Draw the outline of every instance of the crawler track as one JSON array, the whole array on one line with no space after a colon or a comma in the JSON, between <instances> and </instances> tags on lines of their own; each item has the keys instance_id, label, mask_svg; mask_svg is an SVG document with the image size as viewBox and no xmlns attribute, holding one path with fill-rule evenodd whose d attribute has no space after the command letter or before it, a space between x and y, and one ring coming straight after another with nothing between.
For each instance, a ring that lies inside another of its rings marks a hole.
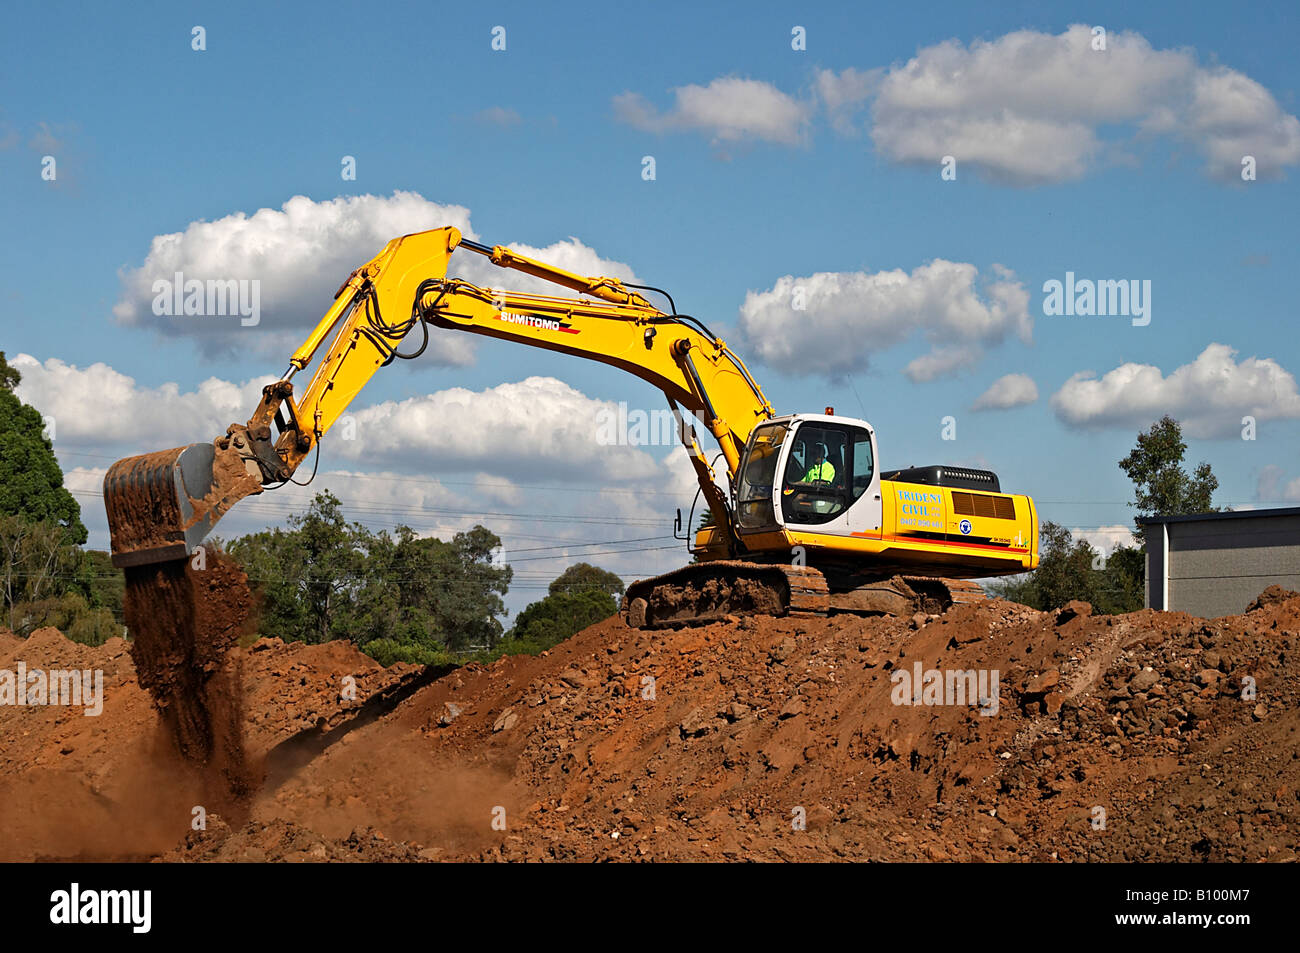
<instances>
[{"instance_id":1,"label":"crawler track","mask_svg":"<svg viewBox=\"0 0 1300 953\"><path fill-rule=\"evenodd\" d=\"M651 579L639 580L628 587L621 610L624 620L634 628L652 629L709 623L731 616L826 615L839 612L863 615L906 615L917 611L940 612L952 605L981 601L986 597L981 587L972 581L938 577L898 576L865 582L833 592L822 572L812 567L722 560L693 564Z\"/></svg>"}]
</instances>

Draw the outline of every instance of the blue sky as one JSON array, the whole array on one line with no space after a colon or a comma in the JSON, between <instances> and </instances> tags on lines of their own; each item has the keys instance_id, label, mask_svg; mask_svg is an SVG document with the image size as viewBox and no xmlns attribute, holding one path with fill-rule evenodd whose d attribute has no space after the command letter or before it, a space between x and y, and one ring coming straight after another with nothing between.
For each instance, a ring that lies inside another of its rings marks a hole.
<instances>
[{"instance_id":1,"label":"blue sky","mask_svg":"<svg viewBox=\"0 0 1300 953\"><path fill-rule=\"evenodd\" d=\"M1128 524L1130 489L1115 463L1160 411L1200 422L1188 456L1211 461L1221 481L1219 501L1241 507L1300 502L1294 306L1298 83L1293 7L1165 4L841 5L588 5L134 4L129 8L53 3L25 12L23 29L0 37L0 237L9 267L0 348L36 359L24 396L57 420L55 445L103 546L94 472L121 455L216 435L180 432L139 394L173 383L192 396L209 377L235 385L278 373L348 270L378 250L381 239L331 278L259 272L271 296L302 309L214 341L183 326L164 334L113 315L131 304L130 275L151 276L153 238L288 202L415 193L432 206L464 206L479 239L542 249L575 237L596 261L617 263L673 293L680 308L719 329L747 359L779 412L835 407L876 425L884 465L979 462L1000 472L1005 488L1034 494L1045 517L1085 530ZM664 542L604 544L666 534L674 507L690 505L689 483L668 447L565 468L562 447L447 454L429 431L387 458L322 457L322 470L347 470L336 492L377 527L402 518L437 532L481 521L506 535L508 552L533 547L511 608L584 552L626 574L666 570L682 558ZM458 356L388 369L359 398L358 409L463 388L479 394L535 376L557 378L585 399L660 408L654 391L621 372L501 342L451 342L447 331L432 344ZM1152 321L1044 316L1042 283L1066 275L1151 281ZM815 287L815 274L861 275L876 292L815 300L809 315L787 313L770 293L786 275ZM1022 318L982 335L953 324L972 308L992 308L999 265L1025 293ZM972 411L976 399L1006 374L1028 375L1038 399L1007 410ZM947 299L914 272L936 261L973 267L975 280ZM960 366L926 378L903 372L914 359L960 340ZM1087 61L1065 37L1072 24L1105 26L1110 49ZM917 297L915 332L906 306L866 279L899 268ZM1078 372L1106 375L1131 364L1159 369L1111 377L1111 390L1063 389ZM1256 182L1224 173L1238 145L1260 154ZM245 530L283 515L260 498L233 527ZM96 363L112 368L115 400L103 399ZM1257 440L1239 439L1242 415L1259 416ZM838 108L826 92L832 79L854 94ZM952 151L958 178L941 180L939 157ZM957 418L957 441L941 440L941 418ZM356 157L356 181L340 179L342 156ZM41 179L42 156L57 158L57 180ZM207 50L190 49L193 26L205 27ZM793 26L806 27L807 50L791 49ZM506 50L490 49L495 25L506 27ZM656 179L641 178L645 155L655 157ZM347 229L346 205L328 227ZM852 371L825 370L836 354ZM509 394L492 404L510 417Z\"/></svg>"}]
</instances>

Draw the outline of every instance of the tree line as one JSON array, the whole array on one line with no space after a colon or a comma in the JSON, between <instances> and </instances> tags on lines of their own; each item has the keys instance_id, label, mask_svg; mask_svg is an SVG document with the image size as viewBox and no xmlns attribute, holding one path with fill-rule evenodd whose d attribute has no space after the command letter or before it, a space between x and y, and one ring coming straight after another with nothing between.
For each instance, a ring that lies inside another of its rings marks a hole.
<instances>
[{"instance_id":1,"label":"tree line","mask_svg":"<svg viewBox=\"0 0 1300 953\"><path fill-rule=\"evenodd\" d=\"M540 652L616 611L615 597L624 589L618 576L584 563L572 566L551 583L547 596L523 609L508 632L497 618L506 614L503 599L514 576L511 567L493 562L500 538L479 524L447 541L418 535L408 525L377 532L345 518L341 501L330 492L318 493L304 513L289 517L286 529L271 529L218 544L246 570L260 603L259 634L316 643L345 637L384 665L402 661L430 664L509 653Z\"/></svg>"},{"instance_id":2,"label":"tree line","mask_svg":"<svg viewBox=\"0 0 1300 953\"><path fill-rule=\"evenodd\" d=\"M76 641L97 645L122 631L119 622L123 585L120 573L113 569L107 553L83 550L88 533L80 518L80 506L63 484L63 475L39 412L18 399L14 391L21 379L19 371L10 366L0 350L0 584L3 588L3 612L0 623L23 636L43 626L55 625Z\"/></svg>"}]
</instances>

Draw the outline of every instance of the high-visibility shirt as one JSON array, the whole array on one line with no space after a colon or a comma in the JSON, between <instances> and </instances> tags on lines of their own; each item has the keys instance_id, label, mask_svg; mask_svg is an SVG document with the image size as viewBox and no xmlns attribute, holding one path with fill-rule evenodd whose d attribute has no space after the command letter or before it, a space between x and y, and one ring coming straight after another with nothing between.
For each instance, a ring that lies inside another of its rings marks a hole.
<instances>
[{"instance_id":1,"label":"high-visibility shirt","mask_svg":"<svg viewBox=\"0 0 1300 953\"><path fill-rule=\"evenodd\" d=\"M833 482L835 474L834 468L827 460L819 464L813 464L809 469L800 482L811 482L818 481Z\"/></svg>"}]
</instances>

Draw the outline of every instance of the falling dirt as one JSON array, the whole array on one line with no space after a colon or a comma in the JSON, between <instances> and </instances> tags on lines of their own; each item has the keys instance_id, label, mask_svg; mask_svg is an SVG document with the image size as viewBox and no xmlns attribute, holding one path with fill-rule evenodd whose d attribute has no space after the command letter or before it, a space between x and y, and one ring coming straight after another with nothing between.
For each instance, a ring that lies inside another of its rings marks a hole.
<instances>
[{"instance_id":1,"label":"falling dirt","mask_svg":"<svg viewBox=\"0 0 1300 953\"><path fill-rule=\"evenodd\" d=\"M0 633L0 667L73 665L105 671L105 707L99 719L48 707L0 708L0 796L6 831L0 858L160 859L169 861L548 860L1226 861L1294 862L1300 842L1300 595L1270 590L1244 614L1209 620L1153 611L1098 617L1085 602L1044 613L996 599L909 618L728 618L700 627L643 631L606 619L538 657L520 656L444 672L409 666L383 669L346 643L306 645L267 639L228 652L250 763L273 766L232 812L210 799L190 763L179 757L121 639L94 650L43 629L26 641ZM895 682L915 669L998 673L997 703L902 704ZM153 663L148 684L178 684L180 669ZM190 829L196 805L211 809L205 830ZM153 743L161 721L168 746Z\"/></svg>"},{"instance_id":2,"label":"falling dirt","mask_svg":"<svg viewBox=\"0 0 1300 953\"><path fill-rule=\"evenodd\" d=\"M150 692L177 750L186 760L206 768L210 777L221 781L227 797L238 799L250 793L255 782L243 745L244 714L240 702L238 658L227 658L242 634L249 633L253 601L245 573L221 552L204 553L205 567L198 569L187 559L127 568L123 613L132 638L131 651L141 686Z\"/></svg>"}]
</instances>

